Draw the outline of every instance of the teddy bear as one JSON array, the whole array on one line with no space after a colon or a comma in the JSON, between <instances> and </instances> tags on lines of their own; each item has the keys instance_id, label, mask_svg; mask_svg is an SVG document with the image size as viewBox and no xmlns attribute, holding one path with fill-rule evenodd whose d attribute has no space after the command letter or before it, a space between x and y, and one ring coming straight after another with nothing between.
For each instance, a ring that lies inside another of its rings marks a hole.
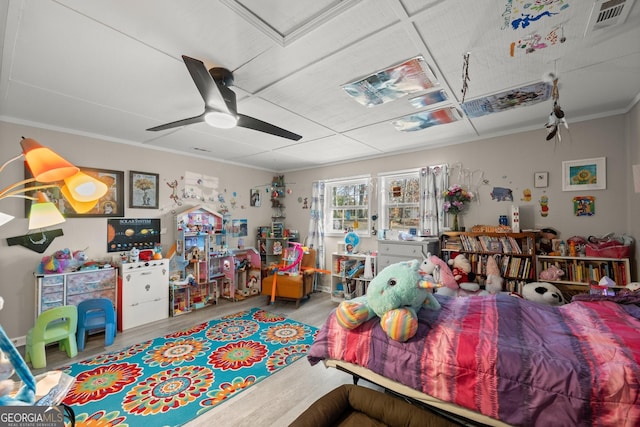
<instances>
[{"instance_id":1,"label":"teddy bear","mask_svg":"<svg viewBox=\"0 0 640 427\"><path fill-rule=\"evenodd\" d=\"M560 280L563 275L564 275L564 271L558 267L554 265L550 265L549 267L539 273L539 278L546 281L555 281Z\"/></svg>"},{"instance_id":2,"label":"teddy bear","mask_svg":"<svg viewBox=\"0 0 640 427\"><path fill-rule=\"evenodd\" d=\"M420 262L416 260L410 260L389 265L379 272L371 281L367 289L366 295L349 300L342 301L336 310L336 319L339 325L348 329L354 329L375 316L379 316L381 327L390 338L401 342L405 342L414 336L418 327L417 313L421 308L436 310L440 310L440 304L434 296L432 291L436 284L420 272Z\"/></svg>"},{"instance_id":3,"label":"teddy bear","mask_svg":"<svg viewBox=\"0 0 640 427\"><path fill-rule=\"evenodd\" d=\"M559 289L552 284L545 282L531 282L524 285L522 289L522 297L527 300L553 306L557 306L564 305L566 302L563 295Z\"/></svg>"}]
</instances>

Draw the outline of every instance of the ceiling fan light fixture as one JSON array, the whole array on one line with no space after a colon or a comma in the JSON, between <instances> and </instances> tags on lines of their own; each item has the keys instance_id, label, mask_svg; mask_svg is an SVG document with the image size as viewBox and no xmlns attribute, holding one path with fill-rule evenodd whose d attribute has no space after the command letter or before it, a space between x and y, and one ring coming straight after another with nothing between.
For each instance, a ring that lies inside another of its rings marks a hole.
<instances>
[{"instance_id":1,"label":"ceiling fan light fixture","mask_svg":"<svg viewBox=\"0 0 640 427\"><path fill-rule=\"evenodd\" d=\"M229 129L234 127L237 125L238 119L237 117L231 114L223 112L215 111L210 111L205 114L204 118L207 124L216 128Z\"/></svg>"}]
</instances>

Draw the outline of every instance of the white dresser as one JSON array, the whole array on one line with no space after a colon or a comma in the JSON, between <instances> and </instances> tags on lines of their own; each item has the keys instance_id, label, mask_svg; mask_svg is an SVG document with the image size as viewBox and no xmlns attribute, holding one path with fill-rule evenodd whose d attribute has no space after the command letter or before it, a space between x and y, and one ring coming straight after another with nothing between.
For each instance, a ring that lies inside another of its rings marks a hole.
<instances>
[{"instance_id":1,"label":"white dresser","mask_svg":"<svg viewBox=\"0 0 640 427\"><path fill-rule=\"evenodd\" d=\"M377 267L379 271L388 266L402 261L406 261L416 259L420 262L429 255L439 255L439 239L436 237L429 237L422 241L378 240L378 247Z\"/></svg>"},{"instance_id":2,"label":"white dresser","mask_svg":"<svg viewBox=\"0 0 640 427\"><path fill-rule=\"evenodd\" d=\"M118 295L119 300L118 327L121 331L169 317L169 259L164 259L139 262L123 263L119 270L120 271Z\"/></svg>"}]
</instances>

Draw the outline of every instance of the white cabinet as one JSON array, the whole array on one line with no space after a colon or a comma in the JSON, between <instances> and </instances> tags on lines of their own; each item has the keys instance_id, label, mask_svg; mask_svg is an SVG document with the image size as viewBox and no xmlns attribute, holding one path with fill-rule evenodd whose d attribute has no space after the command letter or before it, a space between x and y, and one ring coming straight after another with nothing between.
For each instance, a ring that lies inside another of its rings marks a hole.
<instances>
[{"instance_id":1,"label":"white cabinet","mask_svg":"<svg viewBox=\"0 0 640 427\"><path fill-rule=\"evenodd\" d=\"M422 241L379 240L378 245L378 268L381 270L390 265L400 262L415 259L421 262L430 255L434 255L439 256L440 252L439 247L439 239L435 237L433 238L428 238Z\"/></svg>"},{"instance_id":2,"label":"white cabinet","mask_svg":"<svg viewBox=\"0 0 640 427\"><path fill-rule=\"evenodd\" d=\"M377 259L376 255L336 253L332 253L331 282L331 297L333 301L338 302L365 294L369 282L377 273ZM368 274L366 270L367 258L369 258L371 278Z\"/></svg>"},{"instance_id":3,"label":"white cabinet","mask_svg":"<svg viewBox=\"0 0 640 427\"><path fill-rule=\"evenodd\" d=\"M121 331L159 320L168 318L169 312L169 260L164 259L143 262L125 263L120 267L121 274L119 282L119 296L118 327Z\"/></svg>"},{"instance_id":4,"label":"white cabinet","mask_svg":"<svg viewBox=\"0 0 640 427\"><path fill-rule=\"evenodd\" d=\"M110 299L115 307L117 299L117 269L113 268L102 268L104 269L89 270L56 274L36 274L36 318L44 311L51 308L64 305L77 305L82 301L87 299L104 297Z\"/></svg>"}]
</instances>

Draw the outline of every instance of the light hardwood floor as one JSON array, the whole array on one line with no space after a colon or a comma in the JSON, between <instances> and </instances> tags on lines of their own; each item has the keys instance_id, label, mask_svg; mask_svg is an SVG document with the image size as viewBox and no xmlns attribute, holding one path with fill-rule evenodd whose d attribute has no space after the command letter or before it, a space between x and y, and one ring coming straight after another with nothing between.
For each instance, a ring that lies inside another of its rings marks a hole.
<instances>
[{"instance_id":1,"label":"light hardwood floor","mask_svg":"<svg viewBox=\"0 0 640 427\"><path fill-rule=\"evenodd\" d=\"M305 357L292 364L209 411L184 425L188 427L213 426L231 426L235 427L250 426L287 426L314 401L339 385L353 382L351 376L337 370L326 368L320 363L312 367ZM34 370L34 374L53 369L92 357L106 351L116 351L131 345L235 312L256 307L285 315L294 320L318 327L322 326L331 310L336 307L328 293L316 292L311 295L309 299L303 301L297 310L293 302L277 301L272 306L264 296L255 296L236 302L220 299L218 304L194 312L145 325L118 333L112 346L104 348L104 335L100 333L89 336L84 351L80 352L77 357L70 359L54 345L47 348L47 369ZM360 380L360 385L377 388Z\"/></svg>"}]
</instances>

